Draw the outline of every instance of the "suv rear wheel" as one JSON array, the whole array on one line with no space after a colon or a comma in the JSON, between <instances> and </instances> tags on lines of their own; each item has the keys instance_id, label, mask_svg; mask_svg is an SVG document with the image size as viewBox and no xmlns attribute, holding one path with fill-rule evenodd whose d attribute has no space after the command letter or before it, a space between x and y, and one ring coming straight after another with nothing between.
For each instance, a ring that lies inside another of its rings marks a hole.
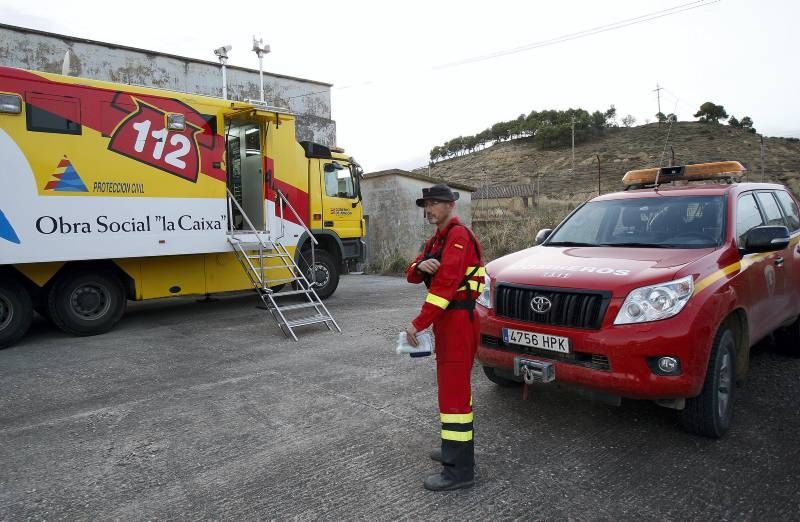
<instances>
[{"instance_id":1,"label":"suv rear wheel","mask_svg":"<svg viewBox=\"0 0 800 522\"><path fill-rule=\"evenodd\" d=\"M800 316L798 319L788 327L778 330L775 334L775 336L778 347L783 353L794 356L800 356Z\"/></svg>"},{"instance_id":2,"label":"suv rear wheel","mask_svg":"<svg viewBox=\"0 0 800 522\"><path fill-rule=\"evenodd\" d=\"M687 399L685 409L681 411L680 421L683 428L692 433L713 438L720 438L726 433L731 424L733 408L736 349L736 342L732 330L724 324L718 331L714 339L704 384L699 396Z\"/></svg>"}]
</instances>

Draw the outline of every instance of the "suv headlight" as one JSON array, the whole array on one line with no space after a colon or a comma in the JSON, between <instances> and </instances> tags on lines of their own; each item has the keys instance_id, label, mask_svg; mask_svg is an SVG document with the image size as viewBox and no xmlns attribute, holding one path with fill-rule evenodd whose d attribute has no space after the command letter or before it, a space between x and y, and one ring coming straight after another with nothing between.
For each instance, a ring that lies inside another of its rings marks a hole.
<instances>
[{"instance_id":1,"label":"suv headlight","mask_svg":"<svg viewBox=\"0 0 800 522\"><path fill-rule=\"evenodd\" d=\"M640 323L661 320L671 317L679 313L688 301L693 293L693 276L687 276L677 280L643 287L631 291L623 303L614 322L615 325L624 324Z\"/></svg>"},{"instance_id":2,"label":"suv headlight","mask_svg":"<svg viewBox=\"0 0 800 522\"><path fill-rule=\"evenodd\" d=\"M487 308L492 308L491 295L491 280L489 275L484 275L484 286L483 291L480 295L476 300L477 303Z\"/></svg>"}]
</instances>

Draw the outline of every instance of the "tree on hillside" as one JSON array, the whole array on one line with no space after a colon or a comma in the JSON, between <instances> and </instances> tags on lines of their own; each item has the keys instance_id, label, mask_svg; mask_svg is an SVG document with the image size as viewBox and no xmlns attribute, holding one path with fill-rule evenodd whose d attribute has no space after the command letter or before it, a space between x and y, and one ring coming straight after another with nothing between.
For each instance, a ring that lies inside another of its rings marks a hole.
<instances>
[{"instance_id":1,"label":"tree on hillside","mask_svg":"<svg viewBox=\"0 0 800 522\"><path fill-rule=\"evenodd\" d=\"M670 122L677 122L677 115L673 113L671 113L667 115L667 121Z\"/></svg>"},{"instance_id":2,"label":"tree on hillside","mask_svg":"<svg viewBox=\"0 0 800 522\"><path fill-rule=\"evenodd\" d=\"M636 122L636 118L628 113L621 121L622 125L625 127L632 127Z\"/></svg>"},{"instance_id":3,"label":"tree on hillside","mask_svg":"<svg viewBox=\"0 0 800 522\"><path fill-rule=\"evenodd\" d=\"M659 123L664 123L668 121L668 119L666 115L662 112L659 112L655 115L658 122Z\"/></svg>"},{"instance_id":4,"label":"tree on hillside","mask_svg":"<svg viewBox=\"0 0 800 522\"><path fill-rule=\"evenodd\" d=\"M753 128L753 123L752 119L748 116L744 116L740 122L741 127L751 133L755 133L756 131L754 127Z\"/></svg>"},{"instance_id":5,"label":"tree on hillside","mask_svg":"<svg viewBox=\"0 0 800 522\"><path fill-rule=\"evenodd\" d=\"M745 130L751 133L755 133L756 131L753 127L753 123L752 119L748 116L743 117L740 121L735 116L731 115L732 116L728 119L728 123L731 127L738 128Z\"/></svg>"},{"instance_id":6,"label":"tree on hillside","mask_svg":"<svg viewBox=\"0 0 800 522\"><path fill-rule=\"evenodd\" d=\"M616 118L616 107L612 104L608 110L604 114L605 118L607 122L607 126L612 127L610 126L617 127Z\"/></svg>"},{"instance_id":7,"label":"tree on hillside","mask_svg":"<svg viewBox=\"0 0 800 522\"><path fill-rule=\"evenodd\" d=\"M711 123L718 124L720 119L724 119L728 117L723 105L717 105L712 102L705 102L700 107L697 113L694 114L694 117L699 118L699 122L704 123Z\"/></svg>"}]
</instances>

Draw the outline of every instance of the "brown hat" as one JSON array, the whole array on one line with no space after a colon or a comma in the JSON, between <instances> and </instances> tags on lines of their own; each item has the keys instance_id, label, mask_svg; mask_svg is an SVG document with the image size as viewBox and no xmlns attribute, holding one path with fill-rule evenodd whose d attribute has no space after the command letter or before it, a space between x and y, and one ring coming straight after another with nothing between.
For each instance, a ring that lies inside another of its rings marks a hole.
<instances>
[{"instance_id":1,"label":"brown hat","mask_svg":"<svg viewBox=\"0 0 800 522\"><path fill-rule=\"evenodd\" d=\"M438 184L428 188L422 188L422 198L416 200L416 205L423 208L425 204L425 200L433 200L451 202L455 201L459 199L459 193L454 191L444 184Z\"/></svg>"}]
</instances>

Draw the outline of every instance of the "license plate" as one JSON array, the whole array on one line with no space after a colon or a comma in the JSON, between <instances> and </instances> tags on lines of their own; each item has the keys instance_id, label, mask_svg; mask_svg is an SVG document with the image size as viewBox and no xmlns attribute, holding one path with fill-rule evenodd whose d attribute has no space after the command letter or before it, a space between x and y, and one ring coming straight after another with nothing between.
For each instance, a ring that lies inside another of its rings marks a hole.
<instances>
[{"instance_id":1,"label":"license plate","mask_svg":"<svg viewBox=\"0 0 800 522\"><path fill-rule=\"evenodd\" d=\"M507 328L503 328L502 332L503 336L503 341L507 344L515 344L540 349L553 351L561 353L569 353L569 339L565 337Z\"/></svg>"}]
</instances>

